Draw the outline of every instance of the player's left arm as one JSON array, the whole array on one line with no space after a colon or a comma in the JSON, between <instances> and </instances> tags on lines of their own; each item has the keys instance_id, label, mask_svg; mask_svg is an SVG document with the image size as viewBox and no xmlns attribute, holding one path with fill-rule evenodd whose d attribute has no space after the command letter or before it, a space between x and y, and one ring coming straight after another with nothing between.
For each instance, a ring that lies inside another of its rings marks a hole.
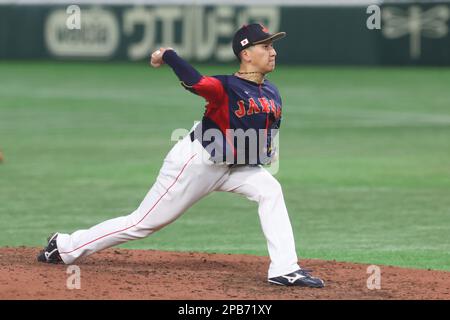
<instances>
[{"instance_id":1,"label":"player's left arm","mask_svg":"<svg viewBox=\"0 0 450 320\"><path fill-rule=\"evenodd\" d=\"M221 99L225 93L222 83L217 78L202 75L186 61L177 55L177 53L171 48L163 49L165 48L161 48L152 54L151 62L151 66L158 67L166 62L174 71L184 88L194 93L203 97L208 101L211 101Z\"/></svg>"},{"instance_id":2,"label":"player's left arm","mask_svg":"<svg viewBox=\"0 0 450 320\"><path fill-rule=\"evenodd\" d=\"M278 130L276 131L277 133L281 125L282 115L282 99L277 87L276 86L272 84L272 85L275 90L276 95L278 99L279 105L279 112L277 107L277 111L274 115L274 121L272 124L271 128Z\"/></svg>"}]
</instances>

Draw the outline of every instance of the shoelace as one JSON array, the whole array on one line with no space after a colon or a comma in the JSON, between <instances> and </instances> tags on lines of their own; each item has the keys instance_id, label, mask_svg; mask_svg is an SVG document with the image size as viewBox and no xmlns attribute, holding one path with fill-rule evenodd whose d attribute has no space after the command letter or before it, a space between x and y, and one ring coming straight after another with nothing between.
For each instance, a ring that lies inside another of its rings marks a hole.
<instances>
[{"instance_id":1,"label":"shoelace","mask_svg":"<svg viewBox=\"0 0 450 320\"><path fill-rule=\"evenodd\" d=\"M314 270L308 269L300 269L298 272L305 276L309 277L313 277L312 276L310 273Z\"/></svg>"}]
</instances>

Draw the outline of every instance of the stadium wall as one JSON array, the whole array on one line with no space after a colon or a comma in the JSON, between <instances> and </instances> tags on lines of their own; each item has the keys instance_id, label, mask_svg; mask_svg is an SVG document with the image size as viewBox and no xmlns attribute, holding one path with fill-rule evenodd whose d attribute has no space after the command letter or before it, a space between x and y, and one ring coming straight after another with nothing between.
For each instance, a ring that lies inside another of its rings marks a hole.
<instances>
[{"instance_id":1,"label":"stadium wall","mask_svg":"<svg viewBox=\"0 0 450 320\"><path fill-rule=\"evenodd\" d=\"M261 22L267 26L271 32L286 31L289 36L276 44L279 62L287 64L345 64L368 65L450 65L450 36L448 30L450 14L450 3L441 1L425 2L379 2L379 29L369 29L368 24L376 27L377 12L369 9L370 2L338 1L320 1L311 3L306 1L286 2L282 5L275 2L262 1L263 5L251 5L249 1L231 2L225 5L216 5L207 1L181 4L175 1L166 1L167 5L160 5L153 1L134 2L102 1L91 4L86 1L79 1L79 28L72 29L77 10L68 10L70 4L63 1L44 2L31 0L14 2L0 1L0 59L123 60L139 61L147 58L151 51L161 46L173 46L184 58L197 62L231 62L234 58L230 43L234 31L244 23Z\"/></svg>"}]
</instances>

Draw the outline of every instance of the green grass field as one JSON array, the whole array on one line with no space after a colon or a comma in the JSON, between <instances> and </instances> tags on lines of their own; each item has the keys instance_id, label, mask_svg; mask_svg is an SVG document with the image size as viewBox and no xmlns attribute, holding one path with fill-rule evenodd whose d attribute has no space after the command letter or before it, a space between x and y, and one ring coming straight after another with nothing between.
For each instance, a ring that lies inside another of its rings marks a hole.
<instances>
[{"instance_id":1,"label":"green grass field","mask_svg":"<svg viewBox=\"0 0 450 320\"><path fill-rule=\"evenodd\" d=\"M280 151L280 171L276 176L282 184L295 235L299 257L450 270L450 68L419 68L280 67L269 77L279 87L284 103ZM106 219L130 213L140 202L152 184L166 154L173 144L169 137L175 128L191 129L194 121L202 119L204 101L182 89L170 68L153 69L141 64L24 62L0 62L0 147L6 159L0 166L0 246L43 246L50 231L70 232L93 225ZM267 255L266 245L259 223L255 204L235 195L214 193L195 205L173 224L143 240L127 243L122 247L130 248L253 254ZM233 66L218 67L197 66L203 74L232 73Z\"/></svg>"}]
</instances>

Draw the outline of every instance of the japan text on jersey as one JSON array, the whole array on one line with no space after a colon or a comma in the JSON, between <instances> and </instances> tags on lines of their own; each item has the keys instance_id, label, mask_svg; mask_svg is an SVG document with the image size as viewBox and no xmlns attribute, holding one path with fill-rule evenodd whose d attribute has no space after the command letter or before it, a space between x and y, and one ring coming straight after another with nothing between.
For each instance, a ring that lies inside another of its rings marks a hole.
<instances>
[{"instance_id":1,"label":"japan text on jersey","mask_svg":"<svg viewBox=\"0 0 450 320\"><path fill-rule=\"evenodd\" d=\"M272 140L279 128L281 120L281 99L275 86L267 80L260 84L231 75L224 76L203 77L198 83L188 89L206 98L208 103L205 108L205 112L201 123L192 135L200 141L205 148L211 155L213 162L225 162L231 164L269 164L273 155Z\"/></svg>"},{"instance_id":2,"label":"japan text on jersey","mask_svg":"<svg viewBox=\"0 0 450 320\"><path fill-rule=\"evenodd\" d=\"M207 102L204 115L200 125L191 133L191 138L199 140L203 146L209 153L213 162L225 162L231 164L269 164L274 154L272 141L280 126L281 118L282 102L278 90L271 82L266 79L260 84L237 77L233 75L203 76L189 64L181 58L172 50L166 50L163 56L164 61L170 65L186 89L205 98Z\"/></svg>"}]
</instances>

